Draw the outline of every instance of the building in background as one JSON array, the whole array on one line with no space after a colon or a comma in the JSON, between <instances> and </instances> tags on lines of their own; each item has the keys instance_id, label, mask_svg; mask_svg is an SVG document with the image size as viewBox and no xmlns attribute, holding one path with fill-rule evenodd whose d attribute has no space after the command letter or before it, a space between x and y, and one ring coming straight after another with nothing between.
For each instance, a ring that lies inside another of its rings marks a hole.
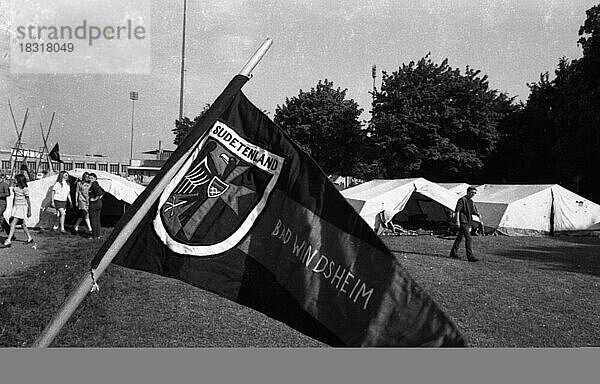
<instances>
[{"instance_id":1,"label":"building in background","mask_svg":"<svg viewBox=\"0 0 600 384\"><path fill-rule=\"evenodd\" d=\"M159 140L159 148L156 150L152 150L141 153L146 158L138 159L132 159L128 169L128 173L127 177L131 180L143 185L147 185L157 174L170 156L175 151L171 150L166 150L162 148L162 144Z\"/></svg>"},{"instance_id":2,"label":"building in background","mask_svg":"<svg viewBox=\"0 0 600 384\"><path fill-rule=\"evenodd\" d=\"M52 169L56 172L63 170L69 171L77 168L106 171L119 176L127 177L129 164L124 159L116 159L100 155L74 155L61 153L61 157L62 163L51 161L52 167L46 158L39 159L40 152L36 150L26 150L29 156L17 161L16 169L21 169L25 166L32 177L39 178L44 176ZM0 172L11 175L11 150L6 150L0 149Z\"/></svg>"},{"instance_id":3,"label":"building in background","mask_svg":"<svg viewBox=\"0 0 600 384\"><path fill-rule=\"evenodd\" d=\"M25 166L32 179L38 179L43 177L53 169L55 173L64 170L69 171L77 168L91 170L96 170L105 171L128 179L143 185L147 185L154 178L166 161L174 151L163 149L160 141L159 148L141 153L141 158L128 160L113 158L101 155L76 155L61 153L59 158L64 162L62 163L51 161L51 167L46 156L42 156L40 161L41 152L36 150L23 150L27 156L19 158L16 162L16 169L22 170ZM0 149L0 172L10 176L11 174L11 150L6 150Z\"/></svg>"}]
</instances>

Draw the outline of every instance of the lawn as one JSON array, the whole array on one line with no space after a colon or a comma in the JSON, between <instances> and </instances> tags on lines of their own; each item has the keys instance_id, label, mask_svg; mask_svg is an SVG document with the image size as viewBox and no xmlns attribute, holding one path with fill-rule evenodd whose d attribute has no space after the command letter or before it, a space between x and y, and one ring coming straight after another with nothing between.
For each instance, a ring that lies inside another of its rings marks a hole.
<instances>
[{"instance_id":1,"label":"lawn","mask_svg":"<svg viewBox=\"0 0 600 384\"><path fill-rule=\"evenodd\" d=\"M474 263L446 258L453 240L424 235L420 236L383 237L384 241L414 278L454 320L473 347L571 347L600 346L600 239L585 237L534 238L489 236L474 238L474 249L481 262ZM51 346L64 347L320 347L324 345L262 314L181 282L112 265L99 280L100 290L87 297ZM35 232L36 248L18 241L9 249L0 249L0 347L26 347L32 343L85 271L101 243L84 237L46 232Z\"/></svg>"}]
</instances>

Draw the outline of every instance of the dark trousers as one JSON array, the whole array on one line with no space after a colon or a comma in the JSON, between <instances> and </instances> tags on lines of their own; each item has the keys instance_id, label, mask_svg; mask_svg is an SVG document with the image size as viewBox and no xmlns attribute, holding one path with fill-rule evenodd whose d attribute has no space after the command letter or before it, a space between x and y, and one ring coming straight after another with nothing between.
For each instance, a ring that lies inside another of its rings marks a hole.
<instances>
[{"instance_id":1,"label":"dark trousers","mask_svg":"<svg viewBox=\"0 0 600 384\"><path fill-rule=\"evenodd\" d=\"M464 223L460 223L460 228L451 250L450 255L452 257L458 257L458 252L463 236L465 237L465 241L466 253L468 259L473 257L472 250L471 225Z\"/></svg>"},{"instance_id":2,"label":"dark trousers","mask_svg":"<svg viewBox=\"0 0 600 384\"><path fill-rule=\"evenodd\" d=\"M9 228L8 225L5 224L4 213L7 207L6 200L0 200L0 229L2 229L8 234L7 228Z\"/></svg>"},{"instance_id":3,"label":"dark trousers","mask_svg":"<svg viewBox=\"0 0 600 384\"><path fill-rule=\"evenodd\" d=\"M96 238L101 235L101 227L100 218L101 214L102 204L101 200L94 202L90 202L89 209L89 214L90 222L92 230L92 237Z\"/></svg>"}]
</instances>

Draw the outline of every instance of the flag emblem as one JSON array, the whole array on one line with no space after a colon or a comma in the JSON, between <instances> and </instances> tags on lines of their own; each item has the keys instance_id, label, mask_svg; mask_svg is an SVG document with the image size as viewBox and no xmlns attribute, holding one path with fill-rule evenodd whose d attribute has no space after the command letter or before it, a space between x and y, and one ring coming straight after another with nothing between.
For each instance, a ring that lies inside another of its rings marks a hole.
<instances>
[{"instance_id":1,"label":"flag emblem","mask_svg":"<svg viewBox=\"0 0 600 384\"><path fill-rule=\"evenodd\" d=\"M171 181L162 193L154 223L154 227L160 239L172 250L181 254L200 256L207 256L224 252L234 247L244 238L265 206L266 202L278 179L284 162L283 158L243 138L225 123L218 121L198 141L197 147L181 169Z\"/></svg>"}]
</instances>

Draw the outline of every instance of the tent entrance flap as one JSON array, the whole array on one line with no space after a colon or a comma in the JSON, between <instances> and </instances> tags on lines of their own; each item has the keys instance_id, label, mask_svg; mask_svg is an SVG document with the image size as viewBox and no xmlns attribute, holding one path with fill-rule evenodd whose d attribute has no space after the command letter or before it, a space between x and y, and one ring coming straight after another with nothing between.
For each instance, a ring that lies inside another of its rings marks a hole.
<instances>
[{"instance_id":1,"label":"tent entrance flap","mask_svg":"<svg viewBox=\"0 0 600 384\"><path fill-rule=\"evenodd\" d=\"M451 219L452 211L438 202L416 191L411 194L403 210L399 212L393 217L393 221L409 228L413 226L430 226L439 227L440 225L447 224Z\"/></svg>"}]
</instances>

